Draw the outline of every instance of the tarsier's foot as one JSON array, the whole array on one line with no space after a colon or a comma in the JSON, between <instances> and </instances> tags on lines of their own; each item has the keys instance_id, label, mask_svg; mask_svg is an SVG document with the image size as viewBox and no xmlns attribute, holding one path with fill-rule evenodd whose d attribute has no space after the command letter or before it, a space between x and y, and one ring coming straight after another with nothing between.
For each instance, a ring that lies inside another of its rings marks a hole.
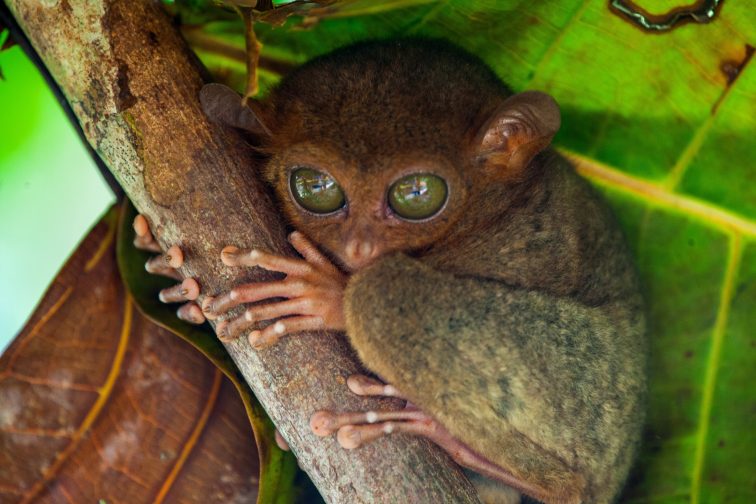
<instances>
[{"instance_id":1,"label":"tarsier's foot","mask_svg":"<svg viewBox=\"0 0 756 504\"><path fill-rule=\"evenodd\" d=\"M257 267L285 274L285 279L245 284L235 287L231 291L215 297L206 297L202 304L202 310L206 318L215 320L231 309L243 304L271 300L267 303L250 306L238 317L218 322L216 332L222 340L232 340L246 333L250 344L256 348L266 347L274 343L284 335L308 330L331 329L343 329L343 293L347 277L301 233L295 232L289 236L289 241L303 258L284 257L254 249L243 250L232 246L224 248L220 259L228 266ZM256 328L260 323L279 319L261 329Z\"/></svg>"},{"instance_id":2,"label":"tarsier's foot","mask_svg":"<svg viewBox=\"0 0 756 504\"><path fill-rule=\"evenodd\" d=\"M310 424L312 431L319 436L326 436L336 433L339 444L346 449L353 449L386 435L394 433L404 433L426 437L444 450L459 464L491 478L499 480L516 488L526 487L508 472L479 455L463 443L452 436L442 425L408 402L404 409L392 411L374 411L337 413L330 411L318 411L311 416ZM347 386L353 393L363 396L386 396L403 398L396 388L364 375L352 375L347 380Z\"/></svg>"},{"instance_id":3,"label":"tarsier's foot","mask_svg":"<svg viewBox=\"0 0 756 504\"><path fill-rule=\"evenodd\" d=\"M196 300L200 292L200 287L195 279L189 278L174 286L161 290L158 298L165 303L173 303L185 301L191 301L181 305L177 311L177 316L183 320L195 324L200 324L204 322L205 318L199 306L192 301ZM174 245L164 253L151 258L145 264L146 271L150 273L168 277L177 280L181 280L181 276L176 269L183 265L184 258L183 253L179 247ZM133 225L135 232L134 244L138 249L160 253L161 249L159 245L154 239L146 219L143 215L138 215L135 219Z\"/></svg>"}]
</instances>

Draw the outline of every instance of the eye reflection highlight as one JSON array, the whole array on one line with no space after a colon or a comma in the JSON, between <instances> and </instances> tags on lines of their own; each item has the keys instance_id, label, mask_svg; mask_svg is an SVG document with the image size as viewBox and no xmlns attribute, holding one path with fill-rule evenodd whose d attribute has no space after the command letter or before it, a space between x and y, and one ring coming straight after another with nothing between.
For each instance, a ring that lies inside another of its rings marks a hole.
<instances>
[{"instance_id":1,"label":"eye reflection highlight","mask_svg":"<svg viewBox=\"0 0 756 504\"><path fill-rule=\"evenodd\" d=\"M411 220L419 220L428 218L438 213L446 201L448 191L446 183L442 178L432 174L412 174L396 181L389 190L389 206L400 217Z\"/></svg>"},{"instance_id":2,"label":"eye reflection highlight","mask_svg":"<svg viewBox=\"0 0 756 504\"><path fill-rule=\"evenodd\" d=\"M336 181L328 174L309 168L299 168L292 172L290 180L290 188L296 202L305 209L313 213L322 214L331 213L343 207L345 203L345 197L343 191Z\"/></svg>"}]
</instances>

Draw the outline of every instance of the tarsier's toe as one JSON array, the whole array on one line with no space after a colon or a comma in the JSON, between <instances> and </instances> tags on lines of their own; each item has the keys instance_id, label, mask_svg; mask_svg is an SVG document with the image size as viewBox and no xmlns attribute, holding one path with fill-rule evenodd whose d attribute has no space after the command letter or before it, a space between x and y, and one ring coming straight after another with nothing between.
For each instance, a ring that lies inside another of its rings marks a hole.
<instances>
[{"instance_id":1,"label":"tarsier's toe","mask_svg":"<svg viewBox=\"0 0 756 504\"><path fill-rule=\"evenodd\" d=\"M331 435L339 429L338 416L329 411L318 411L312 415L310 421L310 426L313 433L318 436L323 437Z\"/></svg>"},{"instance_id":2,"label":"tarsier's toe","mask_svg":"<svg viewBox=\"0 0 756 504\"><path fill-rule=\"evenodd\" d=\"M385 384L378 380L362 374L355 374L348 377L347 382L348 388L355 394L363 396L376 396L399 397L399 393L394 386Z\"/></svg>"},{"instance_id":3,"label":"tarsier's toe","mask_svg":"<svg viewBox=\"0 0 756 504\"><path fill-rule=\"evenodd\" d=\"M359 447L362 443L361 429L356 426L348 425L338 429L337 440L339 445L346 449L354 449Z\"/></svg>"}]
</instances>

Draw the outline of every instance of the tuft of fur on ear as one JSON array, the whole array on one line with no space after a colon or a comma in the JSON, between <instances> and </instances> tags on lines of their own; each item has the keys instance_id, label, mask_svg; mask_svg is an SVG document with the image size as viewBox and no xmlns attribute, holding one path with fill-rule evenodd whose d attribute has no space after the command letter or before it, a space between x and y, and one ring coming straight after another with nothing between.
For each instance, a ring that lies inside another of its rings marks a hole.
<instances>
[{"instance_id":1,"label":"tuft of fur on ear","mask_svg":"<svg viewBox=\"0 0 756 504\"><path fill-rule=\"evenodd\" d=\"M251 107L243 102L242 97L232 89L224 85L216 83L204 85L200 92L199 97L202 108L207 117L213 121L245 130L259 136L271 137L271 133L262 120L259 114Z\"/></svg>"},{"instance_id":2,"label":"tuft of fur on ear","mask_svg":"<svg viewBox=\"0 0 756 504\"><path fill-rule=\"evenodd\" d=\"M522 175L533 158L549 145L560 126L560 113L556 101L549 95L536 91L527 91L509 97L488 119L477 135L477 158L493 170L500 171L502 175L508 178L517 178Z\"/></svg>"}]
</instances>

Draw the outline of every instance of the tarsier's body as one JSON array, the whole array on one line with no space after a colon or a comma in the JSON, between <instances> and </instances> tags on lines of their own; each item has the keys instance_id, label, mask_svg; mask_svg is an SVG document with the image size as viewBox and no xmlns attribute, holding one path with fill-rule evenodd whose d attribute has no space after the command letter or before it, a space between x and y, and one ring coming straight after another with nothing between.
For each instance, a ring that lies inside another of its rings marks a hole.
<instances>
[{"instance_id":1,"label":"tarsier's body","mask_svg":"<svg viewBox=\"0 0 756 504\"><path fill-rule=\"evenodd\" d=\"M360 45L317 59L291 74L246 124L261 137L261 149L270 155L265 171L291 224L309 238L350 276L343 292L343 324L364 365L399 390L468 447L512 476L508 482L527 495L549 502L609 502L617 495L629 470L639 440L645 384L644 318L634 271L621 235L603 205L565 160L546 148L560 121L554 102L538 92L513 96L479 61L453 48L426 42L403 41ZM439 176L446 184L445 200L429 218L397 216L390 195L396 181L412 174ZM344 204L328 215L305 210L293 195L292 173L304 167L326 174L342 188Z\"/></svg>"}]
</instances>

